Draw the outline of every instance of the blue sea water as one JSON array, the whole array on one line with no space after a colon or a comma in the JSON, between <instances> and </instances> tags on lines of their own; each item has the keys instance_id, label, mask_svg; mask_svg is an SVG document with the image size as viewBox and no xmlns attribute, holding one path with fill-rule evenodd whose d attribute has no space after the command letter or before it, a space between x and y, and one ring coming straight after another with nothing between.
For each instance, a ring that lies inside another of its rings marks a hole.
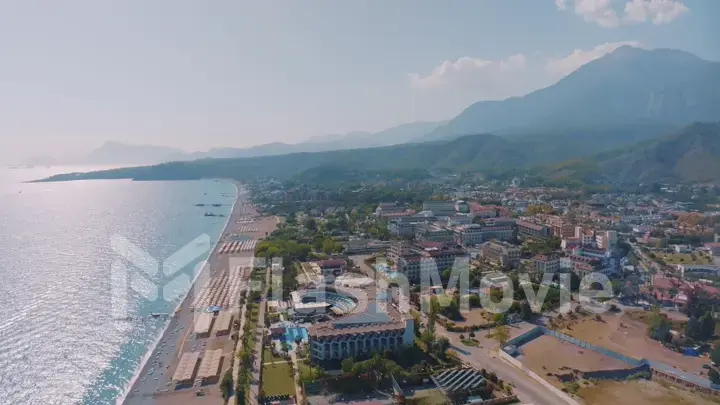
<instances>
[{"instance_id":1,"label":"blue sea water","mask_svg":"<svg viewBox=\"0 0 720 405\"><path fill-rule=\"evenodd\" d=\"M112 241L122 238L159 263L200 236L207 235L212 247L221 234L228 218L204 216L207 211L228 215L236 197L236 188L228 182L203 181L177 182L90 181L84 182L27 184L21 182L54 174L47 169L0 169L0 317L0 405L60 404L114 405L127 389L143 358L166 324L165 319L149 317L150 313L171 312L178 304L181 296L171 302L164 301L162 293L157 299L147 300L148 293L137 293L128 281L126 308L128 319L117 319L112 292L118 288L118 278L113 276L119 264L133 274L142 274L113 247ZM209 254L209 250L180 270L191 278ZM221 207L196 207L200 204L222 203ZM153 281L159 284L166 282L160 272ZM64 172L70 169L62 168L53 170Z\"/></svg>"}]
</instances>

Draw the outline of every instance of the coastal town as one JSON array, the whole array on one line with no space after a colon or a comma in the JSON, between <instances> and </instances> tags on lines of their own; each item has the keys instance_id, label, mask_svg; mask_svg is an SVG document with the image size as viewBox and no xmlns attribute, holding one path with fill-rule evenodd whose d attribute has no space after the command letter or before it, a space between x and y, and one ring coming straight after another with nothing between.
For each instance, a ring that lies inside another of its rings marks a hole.
<instances>
[{"instance_id":1,"label":"coastal town","mask_svg":"<svg viewBox=\"0 0 720 405\"><path fill-rule=\"evenodd\" d=\"M720 0L631 0L317 1L73 1L2 1L0 186L0 405L720 405L720 28Z\"/></svg>"},{"instance_id":2,"label":"coastal town","mask_svg":"<svg viewBox=\"0 0 720 405\"><path fill-rule=\"evenodd\" d=\"M240 197L208 265L209 276L196 286L175 317L182 337L160 380L148 372L128 399L132 403L180 403L289 404L364 403L369 404L609 404L630 398L636 403L716 403L720 389L720 358L715 311L720 283L720 207L707 203L717 190L712 186L674 187L641 184L635 192L612 193L595 190L517 185L517 178L505 184L460 184L448 181L433 185L380 185L318 189L271 180L239 185Z\"/></svg>"}]
</instances>

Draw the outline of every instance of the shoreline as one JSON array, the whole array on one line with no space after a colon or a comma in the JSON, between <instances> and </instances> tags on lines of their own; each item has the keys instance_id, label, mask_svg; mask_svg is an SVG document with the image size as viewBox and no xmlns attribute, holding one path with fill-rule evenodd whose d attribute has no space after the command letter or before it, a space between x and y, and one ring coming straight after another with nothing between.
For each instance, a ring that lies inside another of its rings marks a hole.
<instances>
[{"instance_id":1,"label":"shoreline","mask_svg":"<svg viewBox=\"0 0 720 405\"><path fill-rule=\"evenodd\" d=\"M128 404L135 399L133 393L138 394L141 403L149 398L154 403L154 395L162 391L154 390L158 386L153 386L150 381L141 379L142 375L148 375L152 359L162 357L162 365L169 366L172 362L174 357L178 357L178 353L185 344L185 339L192 325L193 313L190 309L193 298L191 294L201 276L206 275L208 279L213 275L212 263L217 257L216 251L217 247L226 234L236 214L236 210L241 197L239 183L229 180L235 189L236 196L221 232L212 247L200 270L195 275L186 294L173 310L172 315L162 331L152 344L148 346L148 350L142 358L139 366L124 391L115 401L116 405ZM176 337L175 343L168 346L168 352L159 351L164 347L166 342L171 341L176 331L180 333ZM170 328L174 325L179 329ZM169 367L164 369L169 372ZM164 377L170 378L169 374ZM175 350L170 350L173 346ZM153 393L146 392L152 390Z\"/></svg>"}]
</instances>

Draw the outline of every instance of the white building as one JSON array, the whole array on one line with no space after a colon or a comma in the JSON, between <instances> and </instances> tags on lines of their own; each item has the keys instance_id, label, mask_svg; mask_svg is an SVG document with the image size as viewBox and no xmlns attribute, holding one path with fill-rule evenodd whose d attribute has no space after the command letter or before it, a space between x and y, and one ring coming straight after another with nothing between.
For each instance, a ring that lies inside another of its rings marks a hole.
<instances>
[{"instance_id":1,"label":"white building","mask_svg":"<svg viewBox=\"0 0 720 405\"><path fill-rule=\"evenodd\" d=\"M423 211L432 211L434 214L439 216L444 215L453 215L456 211L456 202L449 200L431 200L423 202Z\"/></svg>"},{"instance_id":2,"label":"white building","mask_svg":"<svg viewBox=\"0 0 720 405\"><path fill-rule=\"evenodd\" d=\"M582 246L595 246L595 235L593 231L584 229L582 226L576 226L575 231L575 238L579 240Z\"/></svg>"},{"instance_id":3,"label":"white building","mask_svg":"<svg viewBox=\"0 0 720 405\"><path fill-rule=\"evenodd\" d=\"M560 258L556 255L539 255L534 257L534 267L535 271L545 273L555 273L560 271Z\"/></svg>"},{"instance_id":4,"label":"white building","mask_svg":"<svg viewBox=\"0 0 720 405\"><path fill-rule=\"evenodd\" d=\"M618 237L617 232L612 230L606 231L600 231L596 233L596 244L600 250L601 249L608 250L614 248L617 244Z\"/></svg>"},{"instance_id":5,"label":"white building","mask_svg":"<svg viewBox=\"0 0 720 405\"><path fill-rule=\"evenodd\" d=\"M365 305L357 306L365 311L352 314L342 318L328 322L316 323L309 328L310 355L315 360L339 360L377 353L381 353L387 350L396 351L413 344L414 340L414 323L412 317L401 314L394 305L372 299Z\"/></svg>"},{"instance_id":6,"label":"white building","mask_svg":"<svg viewBox=\"0 0 720 405\"><path fill-rule=\"evenodd\" d=\"M720 266L714 265L675 265L683 278L687 275L705 275L720 276Z\"/></svg>"},{"instance_id":7,"label":"white building","mask_svg":"<svg viewBox=\"0 0 720 405\"><path fill-rule=\"evenodd\" d=\"M514 229L510 226L485 226L477 224L470 224L457 227L454 232L455 234L455 240L460 244L468 246L478 245L487 241L494 239L500 241L510 241L514 239Z\"/></svg>"}]
</instances>

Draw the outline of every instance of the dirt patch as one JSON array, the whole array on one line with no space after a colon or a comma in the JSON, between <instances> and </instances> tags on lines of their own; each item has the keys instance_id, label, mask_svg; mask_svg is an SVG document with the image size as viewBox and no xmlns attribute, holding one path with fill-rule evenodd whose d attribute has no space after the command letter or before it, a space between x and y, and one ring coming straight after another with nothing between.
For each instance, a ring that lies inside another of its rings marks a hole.
<instances>
[{"instance_id":1,"label":"dirt patch","mask_svg":"<svg viewBox=\"0 0 720 405\"><path fill-rule=\"evenodd\" d=\"M718 401L686 391L644 380L621 382L603 381L590 387L581 386L578 395L589 405L622 405L626 404L637 405L717 405Z\"/></svg>"},{"instance_id":2,"label":"dirt patch","mask_svg":"<svg viewBox=\"0 0 720 405\"><path fill-rule=\"evenodd\" d=\"M550 336L543 335L522 346L520 350L522 354L518 359L526 366L536 373L557 386L562 387L561 381L554 375L571 375L575 370L583 372L594 371L625 370L632 367L623 362L577 346Z\"/></svg>"},{"instance_id":3,"label":"dirt patch","mask_svg":"<svg viewBox=\"0 0 720 405\"><path fill-rule=\"evenodd\" d=\"M656 255L660 258L667 264L701 265L706 264L712 264L713 261L711 256L703 254L695 253L697 254L677 253L661 253Z\"/></svg>"},{"instance_id":4,"label":"dirt patch","mask_svg":"<svg viewBox=\"0 0 720 405\"><path fill-rule=\"evenodd\" d=\"M476 308L464 313L462 313L464 320L460 321L454 321L455 324L459 326L483 326L493 323L487 318L491 318L484 310Z\"/></svg>"},{"instance_id":5,"label":"dirt patch","mask_svg":"<svg viewBox=\"0 0 720 405\"><path fill-rule=\"evenodd\" d=\"M702 376L703 372L702 365L708 362L707 359L687 356L664 347L658 342L647 337L647 326L644 322L634 319L627 315L604 315L602 322L587 320L573 326L571 330L566 330L562 332L577 338L637 359L643 358L664 363L675 368Z\"/></svg>"}]
</instances>

